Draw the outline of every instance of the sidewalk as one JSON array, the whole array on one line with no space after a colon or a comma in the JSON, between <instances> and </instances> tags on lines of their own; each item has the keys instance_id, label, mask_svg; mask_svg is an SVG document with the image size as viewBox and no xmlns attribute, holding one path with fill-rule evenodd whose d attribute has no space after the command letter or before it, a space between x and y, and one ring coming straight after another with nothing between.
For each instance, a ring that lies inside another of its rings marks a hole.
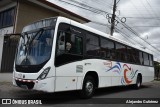
<instances>
[{"instance_id":1,"label":"sidewalk","mask_svg":"<svg viewBox=\"0 0 160 107\"><path fill-rule=\"evenodd\" d=\"M0 73L0 82L12 82L12 73Z\"/></svg>"}]
</instances>

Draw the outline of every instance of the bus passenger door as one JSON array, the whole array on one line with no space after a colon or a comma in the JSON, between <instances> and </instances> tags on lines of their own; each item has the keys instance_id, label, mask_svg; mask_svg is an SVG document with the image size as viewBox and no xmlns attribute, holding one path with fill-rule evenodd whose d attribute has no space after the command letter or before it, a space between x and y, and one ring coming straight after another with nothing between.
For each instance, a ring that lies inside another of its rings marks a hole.
<instances>
[{"instance_id":1,"label":"bus passenger door","mask_svg":"<svg viewBox=\"0 0 160 107\"><path fill-rule=\"evenodd\" d=\"M78 34L74 33L71 31L58 31L58 36L56 50L56 56L55 60L56 72L55 91L77 90L77 85L80 81L81 82L79 78L82 74L83 70L83 61L82 63L83 55L83 37Z\"/></svg>"}]
</instances>

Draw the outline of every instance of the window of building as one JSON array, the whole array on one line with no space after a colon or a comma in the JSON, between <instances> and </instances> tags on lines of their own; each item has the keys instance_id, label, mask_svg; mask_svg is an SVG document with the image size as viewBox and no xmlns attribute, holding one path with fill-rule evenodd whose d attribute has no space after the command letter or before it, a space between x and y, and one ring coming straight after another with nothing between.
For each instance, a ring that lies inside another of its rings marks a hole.
<instances>
[{"instance_id":1,"label":"window of building","mask_svg":"<svg viewBox=\"0 0 160 107\"><path fill-rule=\"evenodd\" d=\"M0 13L0 28L12 26L14 22L15 8L12 8L5 11L1 12Z\"/></svg>"},{"instance_id":2,"label":"window of building","mask_svg":"<svg viewBox=\"0 0 160 107\"><path fill-rule=\"evenodd\" d=\"M126 46L122 45L124 44L116 43L116 56L117 60L124 61L126 61Z\"/></svg>"},{"instance_id":3,"label":"window of building","mask_svg":"<svg viewBox=\"0 0 160 107\"><path fill-rule=\"evenodd\" d=\"M147 53L143 53L144 63L144 65L149 65L149 55Z\"/></svg>"},{"instance_id":4,"label":"window of building","mask_svg":"<svg viewBox=\"0 0 160 107\"><path fill-rule=\"evenodd\" d=\"M98 56L100 56L99 52L100 48L99 43L99 37L93 34L87 34L86 37L86 51L87 55Z\"/></svg>"},{"instance_id":5,"label":"window of building","mask_svg":"<svg viewBox=\"0 0 160 107\"><path fill-rule=\"evenodd\" d=\"M110 40L103 38L101 38L101 44L100 55L102 58L115 59L115 53L114 46L114 42L113 42Z\"/></svg>"}]
</instances>

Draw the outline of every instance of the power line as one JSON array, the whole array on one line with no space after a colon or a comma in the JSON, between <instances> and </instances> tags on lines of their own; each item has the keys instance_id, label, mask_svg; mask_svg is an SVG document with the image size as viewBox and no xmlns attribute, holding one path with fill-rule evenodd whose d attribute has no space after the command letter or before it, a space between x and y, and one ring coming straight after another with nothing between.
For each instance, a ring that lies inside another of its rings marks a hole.
<instances>
[{"instance_id":1,"label":"power line","mask_svg":"<svg viewBox=\"0 0 160 107\"><path fill-rule=\"evenodd\" d=\"M101 25L109 28L110 30L110 25L102 23L95 21L90 21L93 23Z\"/></svg>"},{"instance_id":2,"label":"power line","mask_svg":"<svg viewBox=\"0 0 160 107\"><path fill-rule=\"evenodd\" d=\"M133 26L130 28L139 27L160 27L160 26Z\"/></svg>"},{"instance_id":3,"label":"power line","mask_svg":"<svg viewBox=\"0 0 160 107\"><path fill-rule=\"evenodd\" d=\"M152 15L149 10L143 2L144 1L140 0L141 3L147 12L151 15Z\"/></svg>"},{"instance_id":4,"label":"power line","mask_svg":"<svg viewBox=\"0 0 160 107\"><path fill-rule=\"evenodd\" d=\"M122 36L129 41L134 45L136 44L134 43L130 40L131 38L132 40L142 46L144 45L133 38L130 37L129 34L127 34L123 32L119 29L115 27L116 31L120 34L122 35L120 36ZM99 22L92 21L93 23L101 25L106 27L106 25L109 29L109 25L108 24L104 24ZM152 50L148 48L148 50L153 51L158 54L160 53L156 52L158 51ZM129 37L130 39L128 39ZM127 39L127 37L128 37L128 38Z\"/></svg>"},{"instance_id":5,"label":"power line","mask_svg":"<svg viewBox=\"0 0 160 107\"><path fill-rule=\"evenodd\" d=\"M83 6L87 8L89 8L97 12L99 12L99 9L96 9L92 7L87 5L74 0L68 0L70 1L77 4L81 6ZM102 12L102 11L101 10L101 12Z\"/></svg>"},{"instance_id":6,"label":"power line","mask_svg":"<svg viewBox=\"0 0 160 107\"><path fill-rule=\"evenodd\" d=\"M64 0L59 0L59 1L72 5L76 7L82 8L82 9L90 11L94 13L100 14L105 13L106 14L110 14L110 13L103 10L98 9L87 5L79 2L78 1L70 0L72 2L77 3L75 4L71 3ZM77 4L79 5L76 5ZM83 8L83 6L84 6L84 7Z\"/></svg>"},{"instance_id":7,"label":"power line","mask_svg":"<svg viewBox=\"0 0 160 107\"><path fill-rule=\"evenodd\" d=\"M121 34L122 33L126 35L126 36L130 38L130 36L128 36L128 35L117 28L116 27L116 31L117 31ZM144 45L142 44L134 39L135 38L131 38L131 39L142 46ZM150 50L152 49L147 48L148 50L153 51L158 54L160 53L154 50ZM131 42L129 39L128 40ZM123 35L123 37L124 37L124 36ZM133 42L132 41L132 43L133 43Z\"/></svg>"},{"instance_id":8,"label":"power line","mask_svg":"<svg viewBox=\"0 0 160 107\"><path fill-rule=\"evenodd\" d=\"M152 45L147 41L140 36L139 34L126 24L125 23L121 23L122 25L134 34L142 40L144 41L149 45L156 50L160 52L160 50L156 48L156 47Z\"/></svg>"},{"instance_id":9,"label":"power line","mask_svg":"<svg viewBox=\"0 0 160 107\"><path fill-rule=\"evenodd\" d=\"M140 44L141 46L144 46L136 41L138 42L129 36L130 35L121 31L121 30L115 27L116 31L119 32L122 36L128 40L133 44L135 45L135 43L132 42L131 40L127 39L130 38L133 40L137 43ZM92 21L92 23L98 24L98 25L101 25L106 27L107 26L108 28L110 28L110 25L107 24L103 24L104 23L96 22L96 21ZM124 37L127 36L127 37ZM124 36L124 35L126 35ZM128 38L127 37L128 37Z\"/></svg>"},{"instance_id":10,"label":"power line","mask_svg":"<svg viewBox=\"0 0 160 107\"><path fill-rule=\"evenodd\" d=\"M124 17L128 19L128 18L131 19L141 19L139 20L143 19L142 20L146 19L155 20L160 20L160 17Z\"/></svg>"},{"instance_id":11,"label":"power line","mask_svg":"<svg viewBox=\"0 0 160 107\"><path fill-rule=\"evenodd\" d=\"M100 4L102 6L106 7L107 6L110 8L112 8L112 5L107 2L106 1L106 0L104 1L106 2L102 2L102 0L95 0L93 1L97 3L95 4ZM103 4L104 5L102 5L102 4Z\"/></svg>"},{"instance_id":12,"label":"power line","mask_svg":"<svg viewBox=\"0 0 160 107\"><path fill-rule=\"evenodd\" d=\"M140 45L142 46L144 45L133 38L134 37L129 36L129 34L123 32L119 29L117 28L115 29L124 34L131 39Z\"/></svg>"},{"instance_id":13,"label":"power line","mask_svg":"<svg viewBox=\"0 0 160 107\"><path fill-rule=\"evenodd\" d=\"M145 19L144 15L140 12L142 11L139 11L139 10L135 4L134 4L133 0L131 0L131 4L134 6L137 11L137 14L138 12L141 16L141 18L142 16L144 20ZM143 7L144 7L144 6L143 5ZM139 19L138 18L138 20L139 20ZM140 30L140 29L139 28L139 30ZM136 35L136 34L135 33L135 35Z\"/></svg>"},{"instance_id":14,"label":"power line","mask_svg":"<svg viewBox=\"0 0 160 107\"><path fill-rule=\"evenodd\" d=\"M146 0L147 3L156 17L158 16L150 4L148 0ZM159 21L157 20L158 21L157 23L159 26Z\"/></svg>"},{"instance_id":15,"label":"power line","mask_svg":"<svg viewBox=\"0 0 160 107\"><path fill-rule=\"evenodd\" d=\"M118 29L118 28L115 28L118 33L121 34L121 36L123 36L124 38L126 38L128 41L130 41L131 43L135 45L135 43L134 43L130 39L127 39L131 37L127 34ZM137 41L135 41L136 43ZM126 37L126 36L128 36ZM129 37L127 38L127 37ZM124 36L125 35L125 36Z\"/></svg>"},{"instance_id":16,"label":"power line","mask_svg":"<svg viewBox=\"0 0 160 107\"><path fill-rule=\"evenodd\" d=\"M76 5L72 3L67 2L62 0L58 0L67 4L69 4L76 7L89 11L97 14L101 14L101 13L87 8L81 7L83 6Z\"/></svg>"},{"instance_id":17,"label":"power line","mask_svg":"<svg viewBox=\"0 0 160 107\"><path fill-rule=\"evenodd\" d=\"M149 5L153 12L154 12L155 16L158 16L150 4L148 0L146 0L147 4Z\"/></svg>"},{"instance_id":18,"label":"power line","mask_svg":"<svg viewBox=\"0 0 160 107\"><path fill-rule=\"evenodd\" d=\"M112 4L111 6L107 1L107 4L105 0L105 2L102 2L102 0L94 0L93 2L100 5L106 8L106 4L109 8L112 8ZM82 0L77 0L80 1L84 4L88 4L86 1ZM75 1L76 0L74 0L74 1ZM103 4L104 5L102 5L102 4Z\"/></svg>"},{"instance_id":19,"label":"power line","mask_svg":"<svg viewBox=\"0 0 160 107\"><path fill-rule=\"evenodd\" d=\"M145 40L141 37L140 36L137 32L135 32L132 28L127 25L123 23L121 23L123 26L131 32L142 40L144 41L153 48L159 52L160 52L160 50L154 46L149 43L149 42ZM131 1L133 5L137 10L138 12L138 10L135 5L134 5L132 1ZM144 16L143 19L145 19ZM139 11L139 13L140 13L140 12Z\"/></svg>"},{"instance_id":20,"label":"power line","mask_svg":"<svg viewBox=\"0 0 160 107\"><path fill-rule=\"evenodd\" d=\"M131 1L131 3L135 8L140 15L143 16L139 11L137 7L136 7L132 1L132 0Z\"/></svg>"},{"instance_id":21,"label":"power line","mask_svg":"<svg viewBox=\"0 0 160 107\"><path fill-rule=\"evenodd\" d=\"M108 12L98 9L96 9L96 12L94 9L96 8L94 8L90 6L88 6L88 8L81 7L83 6L81 4L81 6L73 4L74 3L70 3L63 0L58 0L68 4L81 8L92 12L95 13L99 14L106 13L104 14L108 13ZM140 36L137 32L135 32L132 28L127 25L123 23L122 24L123 26L131 32L142 40L144 41L151 46L151 47L160 52L160 50L153 46L147 41L145 40L141 37ZM88 9L89 8L91 9ZM99 11L97 11L97 10L98 10ZM137 11L138 11L138 10L137 9Z\"/></svg>"}]
</instances>

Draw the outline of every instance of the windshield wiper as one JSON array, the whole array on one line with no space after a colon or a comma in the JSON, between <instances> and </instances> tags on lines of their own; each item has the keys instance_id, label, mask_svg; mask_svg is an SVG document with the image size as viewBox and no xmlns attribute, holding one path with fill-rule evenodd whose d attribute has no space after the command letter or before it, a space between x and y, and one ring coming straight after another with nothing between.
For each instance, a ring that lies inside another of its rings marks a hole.
<instances>
[{"instance_id":1,"label":"windshield wiper","mask_svg":"<svg viewBox=\"0 0 160 107\"><path fill-rule=\"evenodd\" d=\"M29 48L31 45L33 41L38 35L41 36L44 30L42 27L32 38L28 36L28 33L26 31L22 37L24 41L25 45L24 43L25 49L25 54L26 56L25 61L27 61L28 57L27 59L28 55L28 53L30 48ZM25 34L27 38L27 42L25 44Z\"/></svg>"},{"instance_id":2,"label":"windshield wiper","mask_svg":"<svg viewBox=\"0 0 160 107\"><path fill-rule=\"evenodd\" d=\"M31 38L31 40L30 40L28 45L30 46L32 44L33 41L37 36L41 36L44 30L44 29L42 28L34 35L34 37ZM40 34L39 33L40 33ZM39 35L38 35L39 34Z\"/></svg>"}]
</instances>

